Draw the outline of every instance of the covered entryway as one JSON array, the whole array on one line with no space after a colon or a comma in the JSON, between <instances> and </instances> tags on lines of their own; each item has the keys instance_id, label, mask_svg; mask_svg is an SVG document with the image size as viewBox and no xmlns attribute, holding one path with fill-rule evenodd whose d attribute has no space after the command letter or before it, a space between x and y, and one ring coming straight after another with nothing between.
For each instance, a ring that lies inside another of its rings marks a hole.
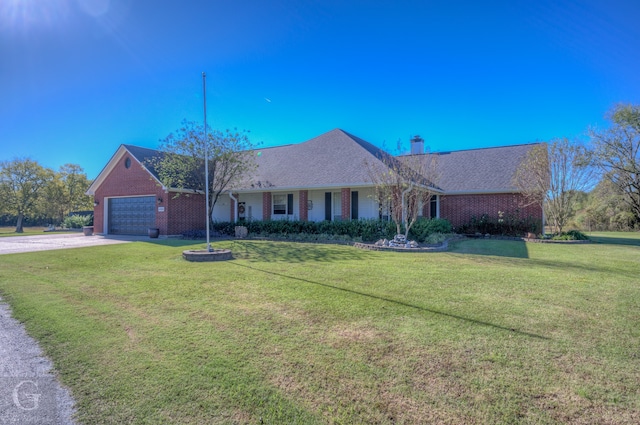
<instances>
[{"instance_id":1,"label":"covered entryway","mask_svg":"<svg viewBox=\"0 0 640 425\"><path fill-rule=\"evenodd\" d=\"M149 227L156 227L156 200L155 196L142 196L140 197L132 197L110 198L108 201L108 234L123 235L147 235Z\"/></svg>"}]
</instances>

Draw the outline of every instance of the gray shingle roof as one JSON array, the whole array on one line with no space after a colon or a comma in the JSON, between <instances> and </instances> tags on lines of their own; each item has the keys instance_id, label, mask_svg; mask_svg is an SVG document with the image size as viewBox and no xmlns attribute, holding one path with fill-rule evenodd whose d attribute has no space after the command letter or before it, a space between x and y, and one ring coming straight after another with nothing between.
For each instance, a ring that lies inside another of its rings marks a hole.
<instances>
[{"instance_id":1,"label":"gray shingle roof","mask_svg":"<svg viewBox=\"0 0 640 425\"><path fill-rule=\"evenodd\" d=\"M380 159L385 152L369 143L340 129L335 129L302 143L255 150L255 158L258 168L248 183L234 189L239 190L281 189L335 187L339 186L344 187L371 184L369 168L382 166ZM512 180L517 168L529 150L538 143L507 146L436 153L420 155L427 160L429 155L437 155L438 176L435 186L446 193L467 192L507 192L516 190ZM163 155L161 151L129 145L122 145L158 179L157 172L148 160Z\"/></svg>"},{"instance_id":2,"label":"gray shingle roof","mask_svg":"<svg viewBox=\"0 0 640 425\"><path fill-rule=\"evenodd\" d=\"M513 178L519 165L525 157L528 151L539 143L507 146L434 153L437 157L438 178L435 185L447 193L466 192L508 192L517 190L513 183ZM430 154L424 154L425 159Z\"/></svg>"},{"instance_id":3,"label":"gray shingle roof","mask_svg":"<svg viewBox=\"0 0 640 425\"><path fill-rule=\"evenodd\" d=\"M367 164L381 164L379 159L384 152L370 143L339 129L335 129L303 143L256 150L255 158L258 168L250 183L244 187L237 189L323 187L357 185L371 183Z\"/></svg>"}]
</instances>

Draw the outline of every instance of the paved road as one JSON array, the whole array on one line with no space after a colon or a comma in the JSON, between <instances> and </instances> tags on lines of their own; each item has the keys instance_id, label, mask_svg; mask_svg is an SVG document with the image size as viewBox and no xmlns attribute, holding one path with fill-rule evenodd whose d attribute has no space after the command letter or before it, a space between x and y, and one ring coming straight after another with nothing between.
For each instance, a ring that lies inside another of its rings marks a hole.
<instances>
[{"instance_id":1,"label":"paved road","mask_svg":"<svg viewBox=\"0 0 640 425\"><path fill-rule=\"evenodd\" d=\"M43 235L27 236L4 237L0 238L0 255L5 254L19 253L50 250L92 246L125 243L138 240L149 240L149 237L123 236L101 236L97 235L89 236L85 236L81 233L63 234L48 233Z\"/></svg>"}]
</instances>

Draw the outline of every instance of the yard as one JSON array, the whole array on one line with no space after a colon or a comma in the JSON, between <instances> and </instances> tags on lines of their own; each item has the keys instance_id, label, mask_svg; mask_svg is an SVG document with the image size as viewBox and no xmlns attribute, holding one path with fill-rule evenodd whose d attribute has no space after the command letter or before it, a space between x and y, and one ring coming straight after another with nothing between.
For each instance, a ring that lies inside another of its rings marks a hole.
<instances>
[{"instance_id":1,"label":"yard","mask_svg":"<svg viewBox=\"0 0 640 425\"><path fill-rule=\"evenodd\" d=\"M203 245L173 240L1 256L0 293L11 305L15 315L42 345L76 398L80 423L257 423L279 424L350 423L547 424L636 424L640 417L640 234L596 234L597 243L585 245L537 244L511 241L469 240L455 243L449 252L418 254L361 251L348 246L257 241L224 241L214 245L233 249L236 260L222 263L186 263L181 258L181 251Z\"/></svg>"}]
</instances>

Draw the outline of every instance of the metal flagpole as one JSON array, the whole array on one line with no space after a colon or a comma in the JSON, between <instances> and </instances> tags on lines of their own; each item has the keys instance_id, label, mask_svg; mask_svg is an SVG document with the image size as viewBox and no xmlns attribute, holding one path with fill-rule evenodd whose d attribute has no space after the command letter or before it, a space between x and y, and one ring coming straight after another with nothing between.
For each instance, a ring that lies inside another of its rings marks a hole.
<instances>
[{"instance_id":1,"label":"metal flagpole","mask_svg":"<svg viewBox=\"0 0 640 425\"><path fill-rule=\"evenodd\" d=\"M203 86L203 94L204 116L204 145L205 167L205 191L206 203L205 207L206 227L206 231L207 251L211 253L212 249L210 243L210 228L209 205L209 186L208 163L208 151L207 128L206 98L206 76L205 72L202 72Z\"/></svg>"}]
</instances>

